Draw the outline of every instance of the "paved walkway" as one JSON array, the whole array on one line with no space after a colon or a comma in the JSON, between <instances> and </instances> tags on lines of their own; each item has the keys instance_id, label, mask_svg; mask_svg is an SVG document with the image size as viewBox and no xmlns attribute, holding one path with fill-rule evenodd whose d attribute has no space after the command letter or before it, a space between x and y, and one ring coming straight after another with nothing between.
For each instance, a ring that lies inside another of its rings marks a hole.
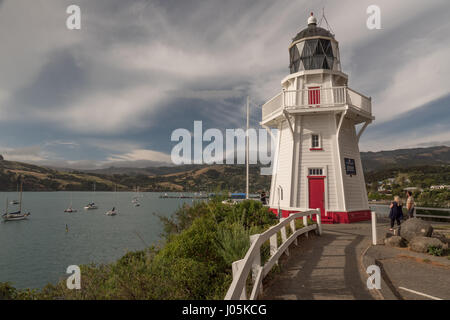
<instances>
[{"instance_id":1,"label":"paved walkway","mask_svg":"<svg viewBox=\"0 0 450 320\"><path fill-rule=\"evenodd\" d=\"M370 222L342 225L323 225L323 235L319 237L312 234L310 240L299 237L299 247L291 246L289 257L284 256L280 261L281 272L265 279L263 299L308 300L323 300L327 299L340 300L398 299L403 300L428 299L427 296L443 299L450 299L450 262L445 258L439 258L424 254L413 253L407 249L388 248L383 245L371 246L371 225ZM365 267L372 264L376 264L382 267L382 286L381 291L373 290L369 291L366 285L367 277ZM386 221L380 220L377 227L378 241L381 245L389 227Z\"/></svg>"},{"instance_id":2,"label":"paved walkway","mask_svg":"<svg viewBox=\"0 0 450 320\"><path fill-rule=\"evenodd\" d=\"M319 237L315 236L313 241L303 240L299 242L299 247L291 250L291 256L281 263L281 272L265 284L263 299L314 300L331 299L335 300L350 299L364 300L373 299L366 285L367 276L363 272L360 261L361 254L370 245L370 223L366 222L348 225L323 225L323 235Z\"/></svg>"}]
</instances>

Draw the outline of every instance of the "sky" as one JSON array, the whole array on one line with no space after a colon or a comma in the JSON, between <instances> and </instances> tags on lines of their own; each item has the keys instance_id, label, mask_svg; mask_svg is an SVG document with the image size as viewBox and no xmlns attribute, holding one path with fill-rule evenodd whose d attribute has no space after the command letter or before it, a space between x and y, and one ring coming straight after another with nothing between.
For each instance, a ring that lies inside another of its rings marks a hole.
<instances>
[{"instance_id":1,"label":"sky","mask_svg":"<svg viewBox=\"0 0 450 320\"><path fill-rule=\"evenodd\" d=\"M376 120L366 130L359 143L362 152L450 144L450 2L446 0L312 1L278 0L131 0L0 0L0 152L6 159L67 168L96 168L114 166L144 166L170 163L170 153L175 144L170 138L175 129L184 128L192 132L194 121L201 120L204 128L241 128L245 126L245 104L247 95L251 96L251 126L257 128L261 117L261 105L281 90L280 80L289 74L288 48L293 37L305 27L310 11L320 18L323 7L332 30L340 44L341 66L348 75L350 87L372 98L372 109ZM66 28L67 6L75 4L81 8L81 30L70 30ZM381 10L381 30L369 30L366 26L367 6L377 4Z\"/></svg>"}]
</instances>

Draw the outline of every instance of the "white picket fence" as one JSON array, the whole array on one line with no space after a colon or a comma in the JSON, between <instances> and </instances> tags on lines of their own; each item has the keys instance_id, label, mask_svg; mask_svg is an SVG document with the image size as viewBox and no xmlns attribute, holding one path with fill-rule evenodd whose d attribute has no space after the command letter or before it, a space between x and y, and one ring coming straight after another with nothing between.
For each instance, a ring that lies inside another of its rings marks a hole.
<instances>
[{"instance_id":1,"label":"white picket fence","mask_svg":"<svg viewBox=\"0 0 450 320\"><path fill-rule=\"evenodd\" d=\"M283 253L289 254L289 246L293 243L297 244L297 238L301 235L314 230L320 235L322 232L320 209L307 209L307 211L292 213L289 217L280 219L281 222L262 233L250 236L251 245L244 258L232 263L233 280L225 297L225 300L247 300L247 282L250 272L252 273L252 288L249 300L255 300L262 291L262 282L264 278L277 263ZM270 243L270 259L261 267L261 247L268 239ZM304 227L296 230L295 220L303 216L303 223ZM316 220L317 224L307 226L307 218L316 215ZM278 233L281 234L282 243L278 247ZM291 230L291 235L287 237L286 227L288 226Z\"/></svg>"}]
</instances>

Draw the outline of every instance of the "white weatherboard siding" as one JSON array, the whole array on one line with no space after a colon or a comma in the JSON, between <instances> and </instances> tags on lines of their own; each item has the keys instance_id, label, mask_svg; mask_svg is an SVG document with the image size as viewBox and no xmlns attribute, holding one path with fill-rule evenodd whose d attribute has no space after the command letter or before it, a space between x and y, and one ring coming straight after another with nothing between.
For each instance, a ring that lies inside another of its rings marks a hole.
<instances>
[{"instance_id":1,"label":"white weatherboard siding","mask_svg":"<svg viewBox=\"0 0 450 320\"><path fill-rule=\"evenodd\" d=\"M345 119L341 129L340 141L339 142L341 152L341 156L343 168L343 176L345 200L347 205L347 211L352 211L368 209L368 205L363 173L355 127L352 121L348 119ZM356 174L352 176L345 174L345 167L344 158L350 158L355 160Z\"/></svg>"},{"instance_id":2,"label":"white weatherboard siding","mask_svg":"<svg viewBox=\"0 0 450 320\"><path fill-rule=\"evenodd\" d=\"M303 117L302 125L303 127L301 138L301 152L302 156L298 165L300 166L300 179L299 206L305 208L309 207L308 175L310 168L322 168L326 176L325 185L325 208L328 210L337 206L337 197L335 185L335 175L333 163L333 153L332 142L334 138L334 128L333 124L334 118L331 114L321 114L319 115L308 115ZM311 134L320 134L322 151L314 151L310 150L311 146Z\"/></svg>"},{"instance_id":3,"label":"white weatherboard siding","mask_svg":"<svg viewBox=\"0 0 450 320\"><path fill-rule=\"evenodd\" d=\"M291 182L292 166L293 144L292 134L289 127L287 121L283 121L280 132L280 149L279 147L277 166L276 172L277 172L274 185L273 195L271 195L271 205L278 206L278 187L281 186L283 190L283 199L279 202L282 207L289 207L290 205Z\"/></svg>"}]
</instances>

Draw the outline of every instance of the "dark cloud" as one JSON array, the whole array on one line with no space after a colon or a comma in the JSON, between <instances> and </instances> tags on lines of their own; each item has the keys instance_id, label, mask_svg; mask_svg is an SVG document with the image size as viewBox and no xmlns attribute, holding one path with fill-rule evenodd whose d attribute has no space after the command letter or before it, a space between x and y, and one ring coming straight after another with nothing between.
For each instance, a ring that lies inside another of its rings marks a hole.
<instances>
[{"instance_id":1,"label":"dark cloud","mask_svg":"<svg viewBox=\"0 0 450 320\"><path fill-rule=\"evenodd\" d=\"M54 52L48 56L47 62L42 68L33 81L27 86L18 90L13 97L15 106L22 106L26 108L61 108L79 95L84 87L88 86L86 75L86 71L69 50L62 50Z\"/></svg>"},{"instance_id":2,"label":"dark cloud","mask_svg":"<svg viewBox=\"0 0 450 320\"><path fill-rule=\"evenodd\" d=\"M369 144L373 141L391 148L402 147L408 147L430 145L439 145L446 144L445 141L446 134L450 133L450 95L413 110L404 113L388 121L382 123L370 125L360 141L363 143ZM423 138L430 137L437 136L435 140L423 142Z\"/></svg>"},{"instance_id":3,"label":"dark cloud","mask_svg":"<svg viewBox=\"0 0 450 320\"><path fill-rule=\"evenodd\" d=\"M64 29L65 7L73 2L67 0L48 5L48 0L31 2L20 0L6 4L0 0L1 10L8 9L0 23L0 34L7 44L0 54L0 68L4 76L0 81L0 104L4 115L0 120L0 147L24 147L38 145L54 157L83 161L83 166L123 154L139 155L132 149L148 149L169 153L171 148L170 135L175 128L192 129L194 120L202 120L204 128L235 128L245 126L245 99L248 94L254 103L260 105L280 91L280 81L288 72L288 45L297 32L304 27L310 11L320 11L324 5L327 10L327 17L340 43L344 72L349 74L351 87L374 98L373 109L379 120L369 127L362 140L363 147L375 148L389 140L393 147L404 145L401 140L386 138L411 134L411 126L423 136L416 140L417 144L448 129L444 122L449 115L447 100L432 102L449 90L443 84L450 64L448 59L441 59L449 50L448 43L450 27L447 17L448 1L425 3L418 1L381 1L383 30L370 31L365 28L366 10L371 1L324 1L320 3L309 1L230 0L182 0L125 1L119 0L78 1L82 11L82 28L79 32ZM18 17L23 15L23 7L36 6L40 13L17 22ZM69 149L65 144L47 144L56 138L77 142L79 147ZM252 126L258 126L262 110L252 107ZM423 66L414 65L414 59L425 60L433 54L441 61L429 61ZM433 79L434 88L421 88L421 79ZM414 126L402 124L396 128L396 121L403 123L406 119ZM431 76L429 66L440 66ZM401 113L401 120L390 120L394 117ZM411 89L402 88L407 81ZM425 106L406 113L421 104Z\"/></svg>"}]
</instances>

